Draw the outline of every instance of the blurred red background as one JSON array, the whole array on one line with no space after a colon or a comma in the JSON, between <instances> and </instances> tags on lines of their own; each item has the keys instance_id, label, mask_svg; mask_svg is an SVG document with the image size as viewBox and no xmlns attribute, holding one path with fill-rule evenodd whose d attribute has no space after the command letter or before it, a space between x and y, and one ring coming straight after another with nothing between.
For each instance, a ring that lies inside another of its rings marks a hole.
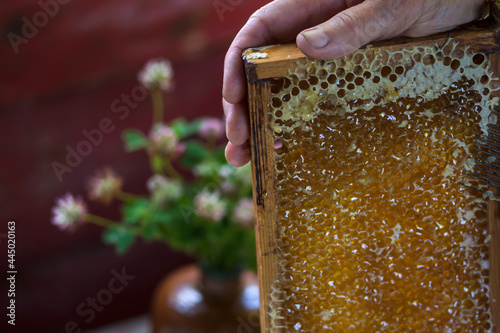
<instances>
[{"instance_id":1,"label":"blurred red background","mask_svg":"<svg viewBox=\"0 0 500 333\"><path fill-rule=\"evenodd\" d=\"M113 247L101 244L101 228L86 225L71 233L61 231L50 223L50 212L56 198L68 192L86 197L85 182L98 167L109 166L125 179L125 191L146 194L145 180L149 177L149 165L143 153L124 154L120 137L121 130L133 127L147 131L152 120L150 98L140 102L123 121L110 108L111 103L137 86L136 74L149 58L164 57L173 61L176 89L168 96L166 120L181 116L191 119L203 115L222 116L221 101L222 71L225 52L235 34L253 11L268 1L218 0L123 0L117 1L43 0L39 2L24 0L7 0L0 3L0 19L3 38L0 47L0 215L0 270L7 272L7 221L16 221L16 327L13 331L62 332L67 322L75 321L83 331L148 311L154 287L165 274L191 259L166 248L165 244L137 242L125 256L115 255ZM50 164L55 161L64 163L68 146L73 148L85 138L81 131L96 129L103 118L109 118L115 127L71 173L64 173L60 182ZM77 306L107 286L114 270L124 269L136 278L87 324L76 312ZM90 211L115 219L121 218L115 206L106 207L90 204ZM0 283L2 306L7 306L7 283ZM3 314L0 327L7 323Z\"/></svg>"}]
</instances>

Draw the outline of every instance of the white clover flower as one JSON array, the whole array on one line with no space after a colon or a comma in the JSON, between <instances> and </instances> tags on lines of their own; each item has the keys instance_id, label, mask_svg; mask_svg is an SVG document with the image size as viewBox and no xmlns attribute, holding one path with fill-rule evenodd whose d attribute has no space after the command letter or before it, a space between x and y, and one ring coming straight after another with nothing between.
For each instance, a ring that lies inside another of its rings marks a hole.
<instances>
[{"instance_id":1,"label":"white clover flower","mask_svg":"<svg viewBox=\"0 0 500 333\"><path fill-rule=\"evenodd\" d=\"M165 125L161 124L155 124L151 130L149 137L151 139L152 147L154 151L167 156L177 155L182 147L179 143L178 137L174 131L169 127Z\"/></svg>"},{"instance_id":2,"label":"white clover flower","mask_svg":"<svg viewBox=\"0 0 500 333\"><path fill-rule=\"evenodd\" d=\"M231 181L223 181L220 185L220 189L221 193L226 194L224 195L229 195L233 194L237 192L239 188L238 189L238 185Z\"/></svg>"},{"instance_id":3,"label":"white clover flower","mask_svg":"<svg viewBox=\"0 0 500 333\"><path fill-rule=\"evenodd\" d=\"M226 209L227 203L222 199L220 197L219 193L215 192L209 192L208 190L204 190L195 197L194 201L194 206L196 214L204 218L214 221L219 222L227 213Z\"/></svg>"},{"instance_id":4,"label":"white clover flower","mask_svg":"<svg viewBox=\"0 0 500 333\"><path fill-rule=\"evenodd\" d=\"M172 90L173 86L173 71L172 66L170 61L162 58L150 60L138 74L138 81L146 88L150 90L154 90L159 89L166 91Z\"/></svg>"},{"instance_id":5,"label":"white clover flower","mask_svg":"<svg viewBox=\"0 0 500 333\"><path fill-rule=\"evenodd\" d=\"M203 138L207 139L211 138L220 139L224 137L225 131L225 122L222 120L218 118L207 118L202 121L199 132L199 135Z\"/></svg>"},{"instance_id":6,"label":"white clover flower","mask_svg":"<svg viewBox=\"0 0 500 333\"><path fill-rule=\"evenodd\" d=\"M85 215L87 214L87 208L81 197L74 198L69 192L65 196L56 200L56 204L52 210L53 215L52 218L52 223L61 229L67 229L72 230L78 224L84 222Z\"/></svg>"},{"instance_id":7,"label":"white clover flower","mask_svg":"<svg viewBox=\"0 0 500 333\"><path fill-rule=\"evenodd\" d=\"M210 162L203 162L193 167L193 171L196 176L206 177L210 177L216 174L217 174L218 169L217 168L217 164Z\"/></svg>"},{"instance_id":8,"label":"white clover flower","mask_svg":"<svg viewBox=\"0 0 500 333\"><path fill-rule=\"evenodd\" d=\"M252 184L252 178L251 167L250 163L247 163L247 164L241 167L237 168L235 168L235 177L245 184Z\"/></svg>"},{"instance_id":9,"label":"white clover flower","mask_svg":"<svg viewBox=\"0 0 500 333\"><path fill-rule=\"evenodd\" d=\"M166 177L163 176L158 174L155 174L148 179L146 185L148 189L151 193L158 190L166 181Z\"/></svg>"},{"instance_id":10,"label":"white clover flower","mask_svg":"<svg viewBox=\"0 0 500 333\"><path fill-rule=\"evenodd\" d=\"M236 168L231 166L232 165L222 165L218 170L218 176L220 180L220 189L222 193L226 194L230 194L235 192L238 190L239 186L235 181Z\"/></svg>"},{"instance_id":11,"label":"white clover flower","mask_svg":"<svg viewBox=\"0 0 500 333\"><path fill-rule=\"evenodd\" d=\"M147 182L147 187L152 195L152 199L156 202L162 205L169 202L174 201L178 199L183 195L183 191L182 184L179 180L173 180L165 177L161 175L152 175Z\"/></svg>"},{"instance_id":12,"label":"white clover flower","mask_svg":"<svg viewBox=\"0 0 500 333\"><path fill-rule=\"evenodd\" d=\"M244 198L239 201L234 210L233 214L234 220L242 226L246 228L253 226L254 222L254 206L253 199L249 198Z\"/></svg>"},{"instance_id":13,"label":"white clover flower","mask_svg":"<svg viewBox=\"0 0 500 333\"><path fill-rule=\"evenodd\" d=\"M107 204L110 203L118 192L121 191L122 185L122 179L117 176L112 170L107 168L102 171L98 171L89 181L88 186L90 199L100 201Z\"/></svg>"},{"instance_id":14,"label":"white clover flower","mask_svg":"<svg viewBox=\"0 0 500 333\"><path fill-rule=\"evenodd\" d=\"M230 178L235 172L235 169L237 168L230 166L232 165L222 165L218 170L218 175L221 179L226 180Z\"/></svg>"}]
</instances>

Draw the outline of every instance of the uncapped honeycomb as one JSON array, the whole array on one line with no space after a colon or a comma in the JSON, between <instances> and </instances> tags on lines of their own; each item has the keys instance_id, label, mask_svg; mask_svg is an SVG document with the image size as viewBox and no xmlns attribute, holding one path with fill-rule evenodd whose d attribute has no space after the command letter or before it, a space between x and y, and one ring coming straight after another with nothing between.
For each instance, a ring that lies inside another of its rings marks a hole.
<instances>
[{"instance_id":1,"label":"uncapped honeycomb","mask_svg":"<svg viewBox=\"0 0 500 333\"><path fill-rule=\"evenodd\" d=\"M452 41L445 47L415 47L399 51L385 51L369 48L334 61L305 60L297 63L297 68L287 76L271 81L272 130L276 139L275 152L277 210L279 231L278 247L279 271L273 283L268 315L272 317L271 332L490 332L492 328L490 312L487 203L482 194L459 185L465 183L484 189L484 185L465 178L465 173L475 165L470 153L478 133L483 133L491 120L490 109L497 99L490 97L488 62L486 55L460 50Z\"/></svg>"}]
</instances>

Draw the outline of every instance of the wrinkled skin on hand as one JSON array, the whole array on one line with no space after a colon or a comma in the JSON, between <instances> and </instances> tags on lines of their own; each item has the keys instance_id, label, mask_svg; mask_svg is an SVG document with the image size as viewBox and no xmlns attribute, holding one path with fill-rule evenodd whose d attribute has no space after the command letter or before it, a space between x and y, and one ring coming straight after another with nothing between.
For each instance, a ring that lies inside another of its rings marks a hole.
<instances>
[{"instance_id":1,"label":"wrinkled skin on hand","mask_svg":"<svg viewBox=\"0 0 500 333\"><path fill-rule=\"evenodd\" d=\"M248 113L246 99L246 83L241 56L242 51L247 48L295 41L302 52L311 58L322 59L334 59L345 55L372 41L386 39L398 36L418 37L449 30L458 25L479 19L486 0L303 0L276 0L263 7L253 14L234 39L226 55L224 66L223 105L226 121L226 133L229 141L226 148L226 158L232 166L241 166L249 162L250 158Z\"/></svg>"}]
</instances>

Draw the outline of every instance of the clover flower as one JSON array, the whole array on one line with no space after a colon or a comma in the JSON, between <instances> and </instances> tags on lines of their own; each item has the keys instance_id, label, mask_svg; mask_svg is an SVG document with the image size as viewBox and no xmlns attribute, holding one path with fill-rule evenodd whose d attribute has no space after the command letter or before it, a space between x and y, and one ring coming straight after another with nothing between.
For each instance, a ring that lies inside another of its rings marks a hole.
<instances>
[{"instance_id":1,"label":"clover flower","mask_svg":"<svg viewBox=\"0 0 500 333\"><path fill-rule=\"evenodd\" d=\"M74 198L72 194L68 193L65 196L56 200L56 205L52 209L53 216L52 217L52 223L61 229L66 229L73 230L77 224L84 222L85 216L87 213L87 208L81 197Z\"/></svg>"},{"instance_id":2,"label":"clover flower","mask_svg":"<svg viewBox=\"0 0 500 333\"><path fill-rule=\"evenodd\" d=\"M222 194L228 195L237 194L238 190L241 187L235 181L234 177L236 168L229 165L223 165L217 167L216 172L218 177L220 190Z\"/></svg>"},{"instance_id":3,"label":"clover flower","mask_svg":"<svg viewBox=\"0 0 500 333\"><path fill-rule=\"evenodd\" d=\"M144 68L139 72L138 77L138 81L146 88L150 90L154 90L159 89L166 91L172 90L173 86L173 71L171 61L161 58L148 61Z\"/></svg>"},{"instance_id":4,"label":"clover flower","mask_svg":"<svg viewBox=\"0 0 500 333\"><path fill-rule=\"evenodd\" d=\"M243 166L239 168L234 168L234 170L231 179L235 182L246 185L252 185L252 171L250 163L248 163Z\"/></svg>"},{"instance_id":5,"label":"clover flower","mask_svg":"<svg viewBox=\"0 0 500 333\"><path fill-rule=\"evenodd\" d=\"M186 144L181 142L180 141L177 145L176 150L174 153L174 157L176 157L183 154L186 150Z\"/></svg>"},{"instance_id":6,"label":"clover flower","mask_svg":"<svg viewBox=\"0 0 500 333\"><path fill-rule=\"evenodd\" d=\"M242 183L251 185L252 183L252 178L251 165L252 164L248 163L247 164L241 167L237 168L235 168L235 178Z\"/></svg>"},{"instance_id":7,"label":"clover flower","mask_svg":"<svg viewBox=\"0 0 500 333\"><path fill-rule=\"evenodd\" d=\"M219 139L223 138L225 133L225 122L218 118L207 118L202 121L200 126L199 135L203 138L208 139L212 138Z\"/></svg>"},{"instance_id":8,"label":"clover flower","mask_svg":"<svg viewBox=\"0 0 500 333\"><path fill-rule=\"evenodd\" d=\"M222 220L222 218L227 214L226 208L227 204L222 198L221 200L219 193L215 192L209 192L208 190L204 190L195 197L194 202L195 200L194 206L196 214L206 219L218 222Z\"/></svg>"},{"instance_id":9,"label":"clover flower","mask_svg":"<svg viewBox=\"0 0 500 333\"><path fill-rule=\"evenodd\" d=\"M226 195L232 195L235 194L236 196L239 189L239 187L234 182L230 181L222 181L224 182L220 183L220 192Z\"/></svg>"},{"instance_id":10,"label":"clover flower","mask_svg":"<svg viewBox=\"0 0 500 333\"><path fill-rule=\"evenodd\" d=\"M236 168L230 165L225 165L227 164L220 166L217 171L218 175L221 180L227 180L231 178L235 173L235 170Z\"/></svg>"},{"instance_id":11,"label":"clover flower","mask_svg":"<svg viewBox=\"0 0 500 333\"><path fill-rule=\"evenodd\" d=\"M151 141L153 151L160 153L161 155L170 156L178 155L186 146L179 144L179 139L175 132L169 127L165 125L161 124L155 124L151 130L149 137Z\"/></svg>"},{"instance_id":12,"label":"clover flower","mask_svg":"<svg viewBox=\"0 0 500 333\"><path fill-rule=\"evenodd\" d=\"M108 205L114 198L117 193L121 191L122 187L122 179L115 174L113 170L107 168L102 171L97 171L95 175L90 179L88 184L89 196L90 199L100 201Z\"/></svg>"},{"instance_id":13,"label":"clover flower","mask_svg":"<svg viewBox=\"0 0 500 333\"><path fill-rule=\"evenodd\" d=\"M249 198L242 198L235 207L233 214L234 220L242 226L247 228L253 226L254 222L254 206L253 199Z\"/></svg>"},{"instance_id":14,"label":"clover flower","mask_svg":"<svg viewBox=\"0 0 500 333\"><path fill-rule=\"evenodd\" d=\"M151 193L153 201L154 201L162 205L172 201L178 199L182 196L183 192L182 184L179 180L175 180L169 179L161 175L153 175L147 182L147 187Z\"/></svg>"},{"instance_id":15,"label":"clover flower","mask_svg":"<svg viewBox=\"0 0 500 333\"><path fill-rule=\"evenodd\" d=\"M216 163L212 161L203 161L193 167L193 174L199 177L212 177L218 173L219 164Z\"/></svg>"}]
</instances>

